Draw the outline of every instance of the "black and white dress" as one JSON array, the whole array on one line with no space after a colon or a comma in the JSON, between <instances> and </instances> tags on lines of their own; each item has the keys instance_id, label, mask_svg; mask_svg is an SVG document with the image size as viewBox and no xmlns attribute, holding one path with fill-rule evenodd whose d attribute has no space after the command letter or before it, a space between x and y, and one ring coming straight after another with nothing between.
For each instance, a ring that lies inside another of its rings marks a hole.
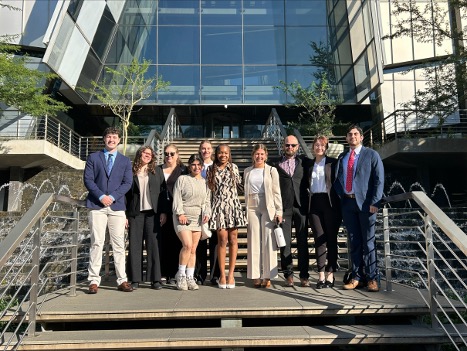
<instances>
[{"instance_id":1,"label":"black and white dress","mask_svg":"<svg viewBox=\"0 0 467 351\"><path fill-rule=\"evenodd\" d=\"M216 169L215 179L216 189L212 192L211 203L211 217L209 222L209 226L211 230L245 227L247 222L238 194L237 187L243 184L237 165L230 163L228 163L224 169ZM212 172L214 166L210 166L207 172Z\"/></svg>"}]
</instances>

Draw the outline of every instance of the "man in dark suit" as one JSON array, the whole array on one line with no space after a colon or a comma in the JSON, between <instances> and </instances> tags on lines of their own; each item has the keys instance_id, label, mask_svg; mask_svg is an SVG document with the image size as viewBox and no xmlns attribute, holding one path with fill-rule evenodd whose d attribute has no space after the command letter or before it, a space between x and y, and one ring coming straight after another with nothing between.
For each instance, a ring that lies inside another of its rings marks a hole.
<instances>
[{"instance_id":1,"label":"man in dark suit","mask_svg":"<svg viewBox=\"0 0 467 351\"><path fill-rule=\"evenodd\" d=\"M297 240L298 262L299 275L302 287L310 286L309 277L308 226L307 228L308 197L307 182L305 174L304 165L307 159L296 155L300 147L297 138L291 134L284 139L283 150L283 156L271 165L277 168L279 175L281 193L283 209L283 222L282 226L286 244L286 246L280 249L281 261L281 265L286 281L285 286L290 287L294 286L293 275L293 263L291 249L291 241L292 223L295 228L295 233Z\"/></svg>"},{"instance_id":2,"label":"man in dark suit","mask_svg":"<svg viewBox=\"0 0 467 351\"><path fill-rule=\"evenodd\" d=\"M108 226L112 247L115 267L117 278L118 290L128 292L133 290L127 279L125 268L125 246L124 235L126 219L125 212L125 195L132 185L132 176L131 163L129 159L117 151L121 133L119 129L110 126L102 133L105 146L104 150L93 153L88 157L84 172L84 183L89 192L85 203L89 210L89 221L91 233L91 243L88 273L89 288L88 293L96 294L101 280L100 271L102 260L102 254L105 238L106 229Z\"/></svg>"},{"instance_id":3,"label":"man in dark suit","mask_svg":"<svg viewBox=\"0 0 467 351\"><path fill-rule=\"evenodd\" d=\"M341 200L343 220L349 236L352 265L352 280L342 287L346 290L351 290L366 284L369 292L379 292L379 275L377 267L375 232L376 217L382 196L384 185L384 170L381 158L376 151L362 146L363 132L359 126L353 125L348 128L346 140L351 149L339 155L336 174L335 189Z\"/></svg>"}]
</instances>

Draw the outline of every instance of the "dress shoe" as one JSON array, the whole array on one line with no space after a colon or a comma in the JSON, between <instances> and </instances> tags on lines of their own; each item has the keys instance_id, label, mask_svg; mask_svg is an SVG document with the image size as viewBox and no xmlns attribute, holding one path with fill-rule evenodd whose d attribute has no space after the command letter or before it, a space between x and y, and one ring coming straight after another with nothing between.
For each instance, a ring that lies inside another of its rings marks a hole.
<instances>
[{"instance_id":1,"label":"dress shoe","mask_svg":"<svg viewBox=\"0 0 467 351\"><path fill-rule=\"evenodd\" d=\"M334 286L335 281L335 277L333 277L332 281L330 281L326 279L325 283L325 287L328 288L333 288Z\"/></svg>"},{"instance_id":2,"label":"dress shoe","mask_svg":"<svg viewBox=\"0 0 467 351\"><path fill-rule=\"evenodd\" d=\"M264 288L269 288L271 287L271 283L270 279L264 279L261 284L261 287Z\"/></svg>"},{"instance_id":3,"label":"dress shoe","mask_svg":"<svg viewBox=\"0 0 467 351\"><path fill-rule=\"evenodd\" d=\"M377 281L375 280L370 280L367 285L367 291L370 292L378 292L379 290L379 286Z\"/></svg>"},{"instance_id":4,"label":"dress shoe","mask_svg":"<svg viewBox=\"0 0 467 351\"><path fill-rule=\"evenodd\" d=\"M366 280L360 280L357 287L358 288L360 289L361 288L367 287L368 284Z\"/></svg>"},{"instance_id":5,"label":"dress shoe","mask_svg":"<svg viewBox=\"0 0 467 351\"><path fill-rule=\"evenodd\" d=\"M308 279L306 278L300 278L301 286L302 287L310 287L310 283Z\"/></svg>"},{"instance_id":6,"label":"dress shoe","mask_svg":"<svg viewBox=\"0 0 467 351\"><path fill-rule=\"evenodd\" d=\"M254 282L253 286L256 288L260 288L261 286L261 280L259 279L255 279Z\"/></svg>"},{"instance_id":7,"label":"dress shoe","mask_svg":"<svg viewBox=\"0 0 467 351\"><path fill-rule=\"evenodd\" d=\"M139 287L139 283L137 282L133 282L132 281L131 286L133 289L134 290L138 289Z\"/></svg>"},{"instance_id":8,"label":"dress shoe","mask_svg":"<svg viewBox=\"0 0 467 351\"><path fill-rule=\"evenodd\" d=\"M123 282L118 286L118 290L120 291L127 292L132 292L133 290L132 286L127 282L125 281Z\"/></svg>"},{"instance_id":9,"label":"dress shoe","mask_svg":"<svg viewBox=\"0 0 467 351\"><path fill-rule=\"evenodd\" d=\"M316 289L321 289L326 288L326 284L324 280L321 281L319 280L316 285Z\"/></svg>"},{"instance_id":10,"label":"dress shoe","mask_svg":"<svg viewBox=\"0 0 467 351\"><path fill-rule=\"evenodd\" d=\"M346 290L352 290L356 288L357 288L357 287L359 283L359 281L354 279L353 279L347 284L343 285L343 289Z\"/></svg>"},{"instance_id":11,"label":"dress shoe","mask_svg":"<svg viewBox=\"0 0 467 351\"><path fill-rule=\"evenodd\" d=\"M89 285L88 294L97 294L98 290L98 285L96 284L91 284Z\"/></svg>"},{"instance_id":12,"label":"dress shoe","mask_svg":"<svg viewBox=\"0 0 467 351\"><path fill-rule=\"evenodd\" d=\"M151 284L151 289L158 290L162 289L162 285L161 282L157 281L153 282Z\"/></svg>"},{"instance_id":13,"label":"dress shoe","mask_svg":"<svg viewBox=\"0 0 467 351\"><path fill-rule=\"evenodd\" d=\"M227 288L227 284L225 283L221 283L221 279L219 279L218 282L218 288L222 289L226 289Z\"/></svg>"},{"instance_id":14,"label":"dress shoe","mask_svg":"<svg viewBox=\"0 0 467 351\"><path fill-rule=\"evenodd\" d=\"M286 287L292 287L294 286L293 275L292 275L286 278L285 288Z\"/></svg>"}]
</instances>

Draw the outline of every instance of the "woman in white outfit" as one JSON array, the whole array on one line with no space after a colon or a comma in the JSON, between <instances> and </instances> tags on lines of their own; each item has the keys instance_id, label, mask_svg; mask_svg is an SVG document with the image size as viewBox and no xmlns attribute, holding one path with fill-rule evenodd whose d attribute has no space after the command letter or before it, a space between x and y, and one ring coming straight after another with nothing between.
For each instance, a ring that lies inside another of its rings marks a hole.
<instances>
[{"instance_id":1,"label":"woman in white outfit","mask_svg":"<svg viewBox=\"0 0 467 351\"><path fill-rule=\"evenodd\" d=\"M254 146L252 153L253 166L249 167L244 171L245 187L245 198L247 209L247 278L254 279L254 286L258 288L260 287L269 288L271 284L270 280L276 277L278 273L277 247L273 231L275 222L281 223L283 213L278 171L277 173L277 169L266 164L268 154L265 144L258 144Z\"/></svg>"}]
</instances>

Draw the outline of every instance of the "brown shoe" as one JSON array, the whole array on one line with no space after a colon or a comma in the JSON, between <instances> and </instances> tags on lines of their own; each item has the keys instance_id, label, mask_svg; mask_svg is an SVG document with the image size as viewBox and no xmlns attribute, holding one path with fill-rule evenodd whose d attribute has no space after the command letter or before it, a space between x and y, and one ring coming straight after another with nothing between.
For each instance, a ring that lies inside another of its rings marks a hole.
<instances>
[{"instance_id":1,"label":"brown shoe","mask_svg":"<svg viewBox=\"0 0 467 351\"><path fill-rule=\"evenodd\" d=\"M352 290L356 288L358 286L359 282L358 280L353 279L347 284L343 285L343 289L346 290Z\"/></svg>"},{"instance_id":2,"label":"brown shoe","mask_svg":"<svg viewBox=\"0 0 467 351\"><path fill-rule=\"evenodd\" d=\"M261 287L264 288L270 288L271 286L271 281L268 279L263 279L262 284L261 282Z\"/></svg>"},{"instance_id":3,"label":"brown shoe","mask_svg":"<svg viewBox=\"0 0 467 351\"><path fill-rule=\"evenodd\" d=\"M302 287L310 287L310 283L308 279L304 278L300 278L301 286Z\"/></svg>"},{"instance_id":4,"label":"brown shoe","mask_svg":"<svg viewBox=\"0 0 467 351\"><path fill-rule=\"evenodd\" d=\"M370 280L368 283L367 287L367 291L370 292L378 292L379 290L378 282L375 280Z\"/></svg>"},{"instance_id":5,"label":"brown shoe","mask_svg":"<svg viewBox=\"0 0 467 351\"><path fill-rule=\"evenodd\" d=\"M89 285L88 294L97 294L98 290L98 285L96 284L91 284Z\"/></svg>"},{"instance_id":6,"label":"brown shoe","mask_svg":"<svg viewBox=\"0 0 467 351\"><path fill-rule=\"evenodd\" d=\"M127 281L123 282L118 286L118 290L120 291L127 292L132 292L133 290L132 286L127 282L125 282Z\"/></svg>"},{"instance_id":7,"label":"brown shoe","mask_svg":"<svg viewBox=\"0 0 467 351\"><path fill-rule=\"evenodd\" d=\"M361 280L362 281L359 281L357 288L363 288L367 287L367 283L368 284L366 280L365 281Z\"/></svg>"},{"instance_id":8,"label":"brown shoe","mask_svg":"<svg viewBox=\"0 0 467 351\"><path fill-rule=\"evenodd\" d=\"M294 286L293 275L290 275L290 276L286 278L285 288L286 287L292 287Z\"/></svg>"}]
</instances>

